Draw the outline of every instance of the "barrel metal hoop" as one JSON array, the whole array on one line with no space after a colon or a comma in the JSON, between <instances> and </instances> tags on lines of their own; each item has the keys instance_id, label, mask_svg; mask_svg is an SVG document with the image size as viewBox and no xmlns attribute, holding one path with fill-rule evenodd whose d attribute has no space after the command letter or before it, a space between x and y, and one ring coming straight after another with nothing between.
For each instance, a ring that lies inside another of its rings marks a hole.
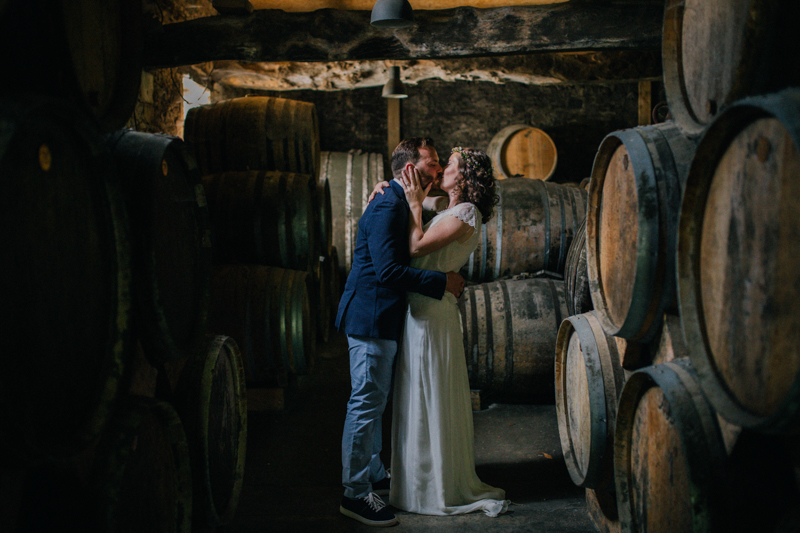
<instances>
[{"instance_id":1,"label":"barrel metal hoop","mask_svg":"<svg viewBox=\"0 0 800 533\"><path fill-rule=\"evenodd\" d=\"M503 207L502 186L498 186L497 189L498 195L498 199L496 219L496 241L494 279L499 278L502 259L503 225ZM484 246L483 251L482 270L486 262L486 247ZM482 223L482 233L486 236L486 225ZM482 271L481 275L481 279L484 279ZM487 240L484 237L484 242Z\"/></svg>"}]
</instances>

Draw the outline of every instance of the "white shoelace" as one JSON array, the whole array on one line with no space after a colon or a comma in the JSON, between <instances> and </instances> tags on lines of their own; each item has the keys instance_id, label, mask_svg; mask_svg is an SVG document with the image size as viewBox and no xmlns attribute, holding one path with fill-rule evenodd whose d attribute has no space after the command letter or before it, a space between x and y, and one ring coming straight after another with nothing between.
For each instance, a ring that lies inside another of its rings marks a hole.
<instances>
[{"instance_id":1,"label":"white shoelace","mask_svg":"<svg viewBox=\"0 0 800 533\"><path fill-rule=\"evenodd\" d=\"M365 498L365 499L368 504L376 513L386 506L384 502L377 494L373 493L369 493Z\"/></svg>"}]
</instances>

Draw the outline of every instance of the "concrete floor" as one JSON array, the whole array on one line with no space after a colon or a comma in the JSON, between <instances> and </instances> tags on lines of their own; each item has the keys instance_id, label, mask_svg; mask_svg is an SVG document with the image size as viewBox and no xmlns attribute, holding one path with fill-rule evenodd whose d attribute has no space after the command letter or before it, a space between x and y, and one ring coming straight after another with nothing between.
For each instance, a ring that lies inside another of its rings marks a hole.
<instances>
[{"instance_id":1,"label":"concrete floor","mask_svg":"<svg viewBox=\"0 0 800 533\"><path fill-rule=\"evenodd\" d=\"M382 530L363 525L340 514L337 509L342 494L340 444L346 404L349 394L349 376L346 339L340 334L332 334L332 341L321 347L314 374L300 378L291 390L286 391L284 410L249 413L246 469L237 512L231 523L216 530L225 533L256 533L357 532ZM520 405L492 404L487 409L474 413L476 467L479 477L491 485L503 488L513 503L509 513L493 519L479 513L455 517L433 517L397 512L401 524L389 530L410 532L447 531L493 533L500 532L584 533L597 531L587 513L584 490L574 486L569 477L562 457L554 405ZM385 416L384 461L388 465L390 417Z\"/></svg>"}]
</instances>

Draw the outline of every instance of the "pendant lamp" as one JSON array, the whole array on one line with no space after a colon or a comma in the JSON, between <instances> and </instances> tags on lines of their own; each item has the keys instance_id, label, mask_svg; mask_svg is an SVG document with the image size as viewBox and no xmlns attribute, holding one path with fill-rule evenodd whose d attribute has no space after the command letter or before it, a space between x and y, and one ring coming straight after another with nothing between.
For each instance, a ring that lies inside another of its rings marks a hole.
<instances>
[{"instance_id":1,"label":"pendant lamp","mask_svg":"<svg viewBox=\"0 0 800 533\"><path fill-rule=\"evenodd\" d=\"M400 66L391 66L390 78L383 87L382 97L387 98L399 99L402 98L407 98L408 96L405 90L404 85L400 79Z\"/></svg>"},{"instance_id":2,"label":"pendant lamp","mask_svg":"<svg viewBox=\"0 0 800 533\"><path fill-rule=\"evenodd\" d=\"M413 24L413 10L408 0L377 0L371 12L371 25L381 28L399 28L409 26Z\"/></svg>"}]
</instances>

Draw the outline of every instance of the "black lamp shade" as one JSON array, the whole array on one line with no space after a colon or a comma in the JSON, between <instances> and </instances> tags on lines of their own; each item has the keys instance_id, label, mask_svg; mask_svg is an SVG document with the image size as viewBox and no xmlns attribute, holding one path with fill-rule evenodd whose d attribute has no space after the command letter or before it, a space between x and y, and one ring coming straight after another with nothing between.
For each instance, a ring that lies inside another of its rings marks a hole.
<instances>
[{"instance_id":1,"label":"black lamp shade","mask_svg":"<svg viewBox=\"0 0 800 533\"><path fill-rule=\"evenodd\" d=\"M393 28L406 27L413 24L413 10L408 0L377 0L371 12L371 25L381 28Z\"/></svg>"}]
</instances>

